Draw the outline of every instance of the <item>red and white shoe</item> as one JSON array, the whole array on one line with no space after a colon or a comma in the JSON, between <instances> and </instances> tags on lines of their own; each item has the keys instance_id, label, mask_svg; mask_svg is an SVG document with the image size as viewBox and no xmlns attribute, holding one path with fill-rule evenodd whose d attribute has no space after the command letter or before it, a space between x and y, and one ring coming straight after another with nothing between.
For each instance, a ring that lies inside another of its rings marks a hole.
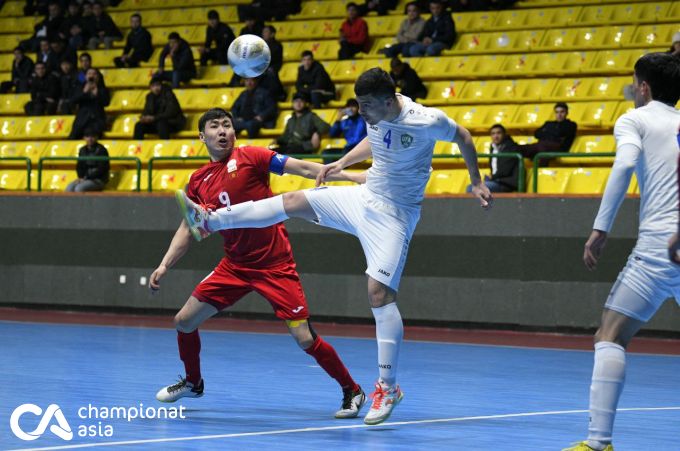
<instances>
[{"instance_id":1,"label":"red and white shoe","mask_svg":"<svg viewBox=\"0 0 680 451\"><path fill-rule=\"evenodd\" d=\"M388 388L383 387L378 381L375 386L375 391L371 396L373 399L370 409L364 419L364 423L368 425L377 425L387 420L391 414L396 405L400 403L404 396L398 385Z\"/></svg>"},{"instance_id":2,"label":"red and white shoe","mask_svg":"<svg viewBox=\"0 0 680 451\"><path fill-rule=\"evenodd\" d=\"M179 189L175 191L175 197L183 216L192 234L196 241L200 241L210 235L212 232L208 227L208 219L210 212L209 210L189 199L184 190Z\"/></svg>"}]
</instances>

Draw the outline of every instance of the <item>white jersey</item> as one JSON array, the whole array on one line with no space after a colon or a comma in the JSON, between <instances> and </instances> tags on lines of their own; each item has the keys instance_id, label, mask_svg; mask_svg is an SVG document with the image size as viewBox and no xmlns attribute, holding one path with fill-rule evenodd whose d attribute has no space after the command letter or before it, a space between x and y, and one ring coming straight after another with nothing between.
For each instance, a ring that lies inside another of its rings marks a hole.
<instances>
[{"instance_id":1,"label":"white jersey","mask_svg":"<svg viewBox=\"0 0 680 451\"><path fill-rule=\"evenodd\" d=\"M403 102L403 107L398 117L392 121L380 121L377 125L367 125L367 132L372 152L373 161L372 166L368 171L366 186L371 194L386 202L404 206L418 206L422 201L426 185L429 179L434 146L436 141L452 141L456 135L457 125L440 110L423 106L402 95L396 95Z\"/></svg>"},{"instance_id":2,"label":"white jersey","mask_svg":"<svg viewBox=\"0 0 680 451\"><path fill-rule=\"evenodd\" d=\"M641 252L661 248L665 249L671 235L678 230L678 163L679 147L677 135L680 124L680 110L657 101L652 101L646 105L623 115L617 120L614 132L617 143L617 151L616 160L593 228L608 232L628 186L629 177L623 177L617 167L634 167L640 189L639 235L636 249Z\"/></svg>"}]
</instances>

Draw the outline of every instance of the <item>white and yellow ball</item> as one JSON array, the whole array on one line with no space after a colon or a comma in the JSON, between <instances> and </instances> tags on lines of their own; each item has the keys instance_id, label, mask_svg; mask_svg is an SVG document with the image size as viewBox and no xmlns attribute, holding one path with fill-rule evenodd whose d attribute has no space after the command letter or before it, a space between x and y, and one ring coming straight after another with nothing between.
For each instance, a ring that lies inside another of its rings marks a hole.
<instances>
[{"instance_id":1,"label":"white and yellow ball","mask_svg":"<svg viewBox=\"0 0 680 451\"><path fill-rule=\"evenodd\" d=\"M247 34L238 37L231 43L228 49L228 61L234 72L238 75L245 78L253 78L258 76L265 72L269 65L271 60L271 53L269 48L265 41L257 35Z\"/></svg>"}]
</instances>

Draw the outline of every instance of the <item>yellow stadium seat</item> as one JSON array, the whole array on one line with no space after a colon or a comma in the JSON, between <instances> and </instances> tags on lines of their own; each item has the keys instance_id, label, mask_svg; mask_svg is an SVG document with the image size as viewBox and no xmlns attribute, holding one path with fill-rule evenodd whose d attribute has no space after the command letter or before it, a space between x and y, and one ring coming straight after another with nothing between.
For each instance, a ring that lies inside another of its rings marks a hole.
<instances>
[{"instance_id":1,"label":"yellow stadium seat","mask_svg":"<svg viewBox=\"0 0 680 451\"><path fill-rule=\"evenodd\" d=\"M127 138L129 139L133 137L134 129L135 125L139 120L140 114L125 114L117 117L114 121L110 132L106 133L107 137L114 138Z\"/></svg>"},{"instance_id":2,"label":"yellow stadium seat","mask_svg":"<svg viewBox=\"0 0 680 451\"><path fill-rule=\"evenodd\" d=\"M579 19L579 23L591 25L600 25L610 23L639 23L656 22L668 18L671 2L652 2L648 3L633 3L626 5L598 5L584 6Z\"/></svg>"},{"instance_id":3,"label":"yellow stadium seat","mask_svg":"<svg viewBox=\"0 0 680 451\"><path fill-rule=\"evenodd\" d=\"M11 72L14 59L13 54L7 53L5 54L0 54L0 71L5 72Z\"/></svg>"},{"instance_id":4,"label":"yellow stadium seat","mask_svg":"<svg viewBox=\"0 0 680 451\"><path fill-rule=\"evenodd\" d=\"M513 10L500 11L496 14L496 18L492 29L501 30L531 28L531 23L526 21L529 19L529 10L511 9ZM536 23L540 23L545 24L550 23L544 19L542 22L533 22Z\"/></svg>"},{"instance_id":5,"label":"yellow stadium seat","mask_svg":"<svg viewBox=\"0 0 680 451\"><path fill-rule=\"evenodd\" d=\"M636 31L631 40L631 45L638 47L651 47L658 46L667 47L672 40L672 36L677 32L680 31L680 25L672 24L666 24L662 25L642 25L638 26Z\"/></svg>"},{"instance_id":6,"label":"yellow stadium seat","mask_svg":"<svg viewBox=\"0 0 680 451\"><path fill-rule=\"evenodd\" d=\"M368 25L370 35L375 37L382 36L394 37L397 33L404 18L403 16L397 15L387 15L383 16L368 16L364 18Z\"/></svg>"},{"instance_id":7,"label":"yellow stadium seat","mask_svg":"<svg viewBox=\"0 0 680 451\"><path fill-rule=\"evenodd\" d=\"M62 141L52 141L48 142L42 154L43 157L74 157L78 156L79 148L84 145L84 141L68 141L64 140ZM67 161L66 164L74 164L74 161ZM54 164L55 162L51 160L50 164Z\"/></svg>"},{"instance_id":8,"label":"yellow stadium seat","mask_svg":"<svg viewBox=\"0 0 680 451\"><path fill-rule=\"evenodd\" d=\"M3 33L29 33L33 32L34 25L43 19L39 17L33 17L29 16L27 17L20 17L6 18L0 19L0 25Z\"/></svg>"},{"instance_id":9,"label":"yellow stadium seat","mask_svg":"<svg viewBox=\"0 0 680 451\"><path fill-rule=\"evenodd\" d=\"M262 147L267 148L271 144L272 140L271 138L257 138L253 139L247 138L237 140L237 146L247 146Z\"/></svg>"},{"instance_id":10,"label":"yellow stadium seat","mask_svg":"<svg viewBox=\"0 0 680 451\"><path fill-rule=\"evenodd\" d=\"M301 52L297 55L301 55L302 51L308 50L312 51L316 60L336 60L338 57L338 52L340 48L340 42L336 39L334 40L324 40L310 41L301 46Z\"/></svg>"},{"instance_id":11,"label":"yellow stadium seat","mask_svg":"<svg viewBox=\"0 0 680 451\"><path fill-rule=\"evenodd\" d=\"M613 127L619 102L579 102L571 104L569 113L571 119L575 121L581 129L588 128L609 128Z\"/></svg>"},{"instance_id":12,"label":"yellow stadium seat","mask_svg":"<svg viewBox=\"0 0 680 451\"><path fill-rule=\"evenodd\" d=\"M14 170L0 169L0 190L17 191L23 190L27 190L28 185L27 178L27 171L18 169Z\"/></svg>"},{"instance_id":13,"label":"yellow stadium seat","mask_svg":"<svg viewBox=\"0 0 680 451\"><path fill-rule=\"evenodd\" d=\"M584 65L581 71L585 73L595 73L611 75L621 74L622 75L628 75L632 74L632 69L637 59L650 51L638 49L633 49L629 50L621 50L601 51L597 52L595 57L591 60L590 64Z\"/></svg>"},{"instance_id":14,"label":"yellow stadium seat","mask_svg":"<svg viewBox=\"0 0 680 451\"><path fill-rule=\"evenodd\" d=\"M613 135L585 135L577 137L570 150L570 154L583 154L584 158L570 158L558 159L558 164L606 165L611 166L615 157L589 157L588 154L599 153L611 153L616 151L616 143Z\"/></svg>"},{"instance_id":15,"label":"yellow stadium seat","mask_svg":"<svg viewBox=\"0 0 680 451\"><path fill-rule=\"evenodd\" d=\"M202 114L203 113L195 113L193 114L187 114L186 116L187 118L184 130L177 133L177 137L188 138L196 138L198 135L198 123Z\"/></svg>"},{"instance_id":16,"label":"yellow stadium seat","mask_svg":"<svg viewBox=\"0 0 680 451\"><path fill-rule=\"evenodd\" d=\"M554 101L566 101L564 102L585 100L587 101L617 99L622 97L623 89L630 81L630 77L599 77L597 78L565 78L557 80L556 84L551 97Z\"/></svg>"},{"instance_id":17,"label":"yellow stadium seat","mask_svg":"<svg viewBox=\"0 0 680 451\"><path fill-rule=\"evenodd\" d=\"M122 52L120 49L100 49L98 50L88 50L87 52L91 55L92 59L92 66L98 68L110 68L115 67L114 58L120 56ZM84 51L80 51L79 55L85 52Z\"/></svg>"},{"instance_id":18,"label":"yellow stadium seat","mask_svg":"<svg viewBox=\"0 0 680 451\"><path fill-rule=\"evenodd\" d=\"M567 184L574 168L538 168L538 183L536 192L544 194L561 194L565 192ZM528 185L530 190L534 189L531 185ZM530 171L532 175L533 178L533 171ZM531 183L533 179L528 182Z\"/></svg>"},{"instance_id":19,"label":"yellow stadium seat","mask_svg":"<svg viewBox=\"0 0 680 451\"><path fill-rule=\"evenodd\" d=\"M41 191L65 191L68 184L77 178L77 175L75 171L75 163L74 168L70 170L42 170Z\"/></svg>"},{"instance_id":20,"label":"yellow stadium seat","mask_svg":"<svg viewBox=\"0 0 680 451\"><path fill-rule=\"evenodd\" d=\"M148 162L152 155L151 153L152 149L151 147L143 145L144 141L121 141L120 143L114 144L109 152L110 156L123 157L135 157L140 159L144 163Z\"/></svg>"},{"instance_id":21,"label":"yellow stadium seat","mask_svg":"<svg viewBox=\"0 0 680 451\"><path fill-rule=\"evenodd\" d=\"M44 153L47 142L43 141L0 141L0 159L3 157L19 157L30 158L32 165L36 165L43 154ZM22 161L2 161L2 165L10 165L25 166L26 163Z\"/></svg>"},{"instance_id":22,"label":"yellow stadium seat","mask_svg":"<svg viewBox=\"0 0 680 451\"><path fill-rule=\"evenodd\" d=\"M565 29L558 29L546 30L543 40L538 48L542 50L582 50L606 48L618 47L631 38L634 27L614 26L616 27L589 27Z\"/></svg>"},{"instance_id":23,"label":"yellow stadium seat","mask_svg":"<svg viewBox=\"0 0 680 451\"><path fill-rule=\"evenodd\" d=\"M676 22L680 21L680 4L676 1L674 1L670 7L669 10L668 15L665 17L669 20L672 20Z\"/></svg>"},{"instance_id":24,"label":"yellow stadium seat","mask_svg":"<svg viewBox=\"0 0 680 451\"><path fill-rule=\"evenodd\" d=\"M443 81L434 82L428 83L427 82L428 94L424 102L429 105L442 105L465 102L467 99L463 98L461 95L464 89L465 82Z\"/></svg>"},{"instance_id":25,"label":"yellow stadium seat","mask_svg":"<svg viewBox=\"0 0 680 451\"><path fill-rule=\"evenodd\" d=\"M304 51L307 47L306 41L283 41L281 43L283 47L283 55L284 61L288 62L293 61L300 61L302 51Z\"/></svg>"},{"instance_id":26,"label":"yellow stadium seat","mask_svg":"<svg viewBox=\"0 0 680 451\"><path fill-rule=\"evenodd\" d=\"M545 121L554 119L553 115L554 105L551 103L538 103L518 106L515 114L505 125L511 128L528 128L532 129L540 127Z\"/></svg>"},{"instance_id":27,"label":"yellow stadium seat","mask_svg":"<svg viewBox=\"0 0 680 451\"><path fill-rule=\"evenodd\" d=\"M0 117L0 135L5 139L9 139L14 138L17 134L18 129L23 126L23 118L17 117Z\"/></svg>"},{"instance_id":28,"label":"yellow stadium seat","mask_svg":"<svg viewBox=\"0 0 680 451\"><path fill-rule=\"evenodd\" d=\"M355 82L359 75L369 68L377 66L383 67L385 69L389 67L389 60L385 59L371 60L358 60L342 60L335 63L331 71L329 71L329 75L334 82Z\"/></svg>"},{"instance_id":29,"label":"yellow stadium seat","mask_svg":"<svg viewBox=\"0 0 680 451\"><path fill-rule=\"evenodd\" d=\"M321 140L320 149L324 150L329 149L343 149L346 144L346 140L343 138L325 138Z\"/></svg>"},{"instance_id":30,"label":"yellow stadium seat","mask_svg":"<svg viewBox=\"0 0 680 451\"><path fill-rule=\"evenodd\" d=\"M452 52L445 52L445 54L452 53L458 54L459 53L467 54L471 52L488 53L498 54L499 53L513 53L527 51L538 46L542 39L543 35L543 30L527 30L525 31L505 31L489 33L465 33L459 38L455 47Z\"/></svg>"},{"instance_id":31,"label":"yellow stadium seat","mask_svg":"<svg viewBox=\"0 0 680 451\"><path fill-rule=\"evenodd\" d=\"M601 194L604 190L610 172L610 168L577 168L571 173L564 192L570 194Z\"/></svg>"},{"instance_id":32,"label":"yellow stadium seat","mask_svg":"<svg viewBox=\"0 0 680 451\"><path fill-rule=\"evenodd\" d=\"M376 57L380 55L379 51L383 49L388 48L397 43L397 42L394 36L389 37L377 37L372 39L372 43L370 51L368 53L371 55Z\"/></svg>"},{"instance_id":33,"label":"yellow stadium seat","mask_svg":"<svg viewBox=\"0 0 680 451\"><path fill-rule=\"evenodd\" d=\"M635 174L633 174L627 192L627 194L639 194L639 186L637 178Z\"/></svg>"},{"instance_id":34,"label":"yellow stadium seat","mask_svg":"<svg viewBox=\"0 0 680 451\"><path fill-rule=\"evenodd\" d=\"M618 119L619 117L628 112L632 111L635 107L633 102L629 101L624 101L620 102L619 106L614 116L614 120Z\"/></svg>"},{"instance_id":35,"label":"yellow stadium seat","mask_svg":"<svg viewBox=\"0 0 680 451\"><path fill-rule=\"evenodd\" d=\"M193 110L199 110L204 111L214 106L214 100L215 94L214 90L202 88L203 89L175 89L174 92L181 106L184 111Z\"/></svg>"},{"instance_id":36,"label":"yellow stadium seat","mask_svg":"<svg viewBox=\"0 0 680 451\"><path fill-rule=\"evenodd\" d=\"M346 84L336 84L336 100L331 100L327 105L330 107L343 108L346 104L347 100L355 98L354 90L354 86L351 82ZM289 98L286 103L285 107L289 108L291 104L294 89L290 89Z\"/></svg>"},{"instance_id":37,"label":"yellow stadium seat","mask_svg":"<svg viewBox=\"0 0 680 451\"><path fill-rule=\"evenodd\" d=\"M243 92L244 88L221 88L217 89L211 89L212 97L210 107L218 107L223 108L229 110L239 95Z\"/></svg>"},{"instance_id":38,"label":"yellow stadium seat","mask_svg":"<svg viewBox=\"0 0 680 451\"><path fill-rule=\"evenodd\" d=\"M12 52L15 47L23 40L31 37L30 33L24 34L18 34L0 35L0 51L5 52ZM7 77L2 80L9 80L9 77Z\"/></svg>"},{"instance_id":39,"label":"yellow stadium seat","mask_svg":"<svg viewBox=\"0 0 680 451\"><path fill-rule=\"evenodd\" d=\"M270 174L270 187L273 193L276 194L304 189L313 188L315 184L314 180L304 178L299 176L287 174L280 175Z\"/></svg>"},{"instance_id":40,"label":"yellow stadium seat","mask_svg":"<svg viewBox=\"0 0 680 451\"><path fill-rule=\"evenodd\" d=\"M0 7L0 17L21 16L25 15L23 9L26 4L26 1L6 1L1 9Z\"/></svg>"},{"instance_id":41,"label":"yellow stadium seat","mask_svg":"<svg viewBox=\"0 0 680 451\"><path fill-rule=\"evenodd\" d=\"M208 156L207 150L204 144L198 140L184 140L186 139L180 141L178 150L179 156L185 157L202 156Z\"/></svg>"},{"instance_id":42,"label":"yellow stadium seat","mask_svg":"<svg viewBox=\"0 0 680 451\"><path fill-rule=\"evenodd\" d=\"M137 171L132 169L128 170L118 171L118 175L115 179L115 185L111 181L107 184L106 189L121 191L135 191L137 184ZM141 172L140 189L142 191L148 191L148 171L142 170Z\"/></svg>"},{"instance_id":43,"label":"yellow stadium seat","mask_svg":"<svg viewBox=\"0 0 680 451\"><path fill-rule=\"evenodd\" d=\"M178 169L165 169L161 170L154 170L152 178L152 191L168 191L172 192L178 189L183 189L187 183L191 174L192 174L194 170Z\"/></svg>"},{"instance_id":44,"label":"yellow stadium seat","mask_svg":"<svg viewBox=\"0 0 680 451\"><path fill-rule=\"evenodd\" d=\"M491 149L491 137L488 135L484 135L476 138L475 141L475 145L478 153L490 153ZM515 135L511 135L512 139L519 145L530 144L535 143L537 140L533 136Z\"/></svg>"},{"instance_id":45,"label":"yellow stadium seat","mask_svg":"<svg viewBox=\"0 0 680 451\"><path fill-rule=\"evenodd\" d=\"M462 14L468 17L465 18L465 28L459 27L457 22L457 29L463 30L480 31L493 30L494 24L497 14L496 12L488 12L485 11L481 12L475 12Z\"/></svg>"},{"instance_id":46,"label":"yellow stadium seat","mask_svg":"<svg viewBox=\"0 0 680 451\"><path fill-rule=\"evenodd\" d=\"M279 77L282 83L287 84L292 84L296 82L298 70L300 63L298 62L291 62L289 63L284 63L279 73Z\"/></svg>"},{"instance_id":47,"label":"yellow stadium seat","mask_svg":"<svg viewBox=\"0 0 680 451\"><path fill-rule=\"evenodd\" d=\"M71 130L75 116L51 116L37 117L33 116L25 118L22 129L17 131L19 137L22 133L25 138L64 138L68 136Z\"/></svg>"},{"instance_id":48,"label":"yellow stadium seat","mask_svg":"<svg viewBox=\"0 0 680 451\"><path fill-rule=\"evenodd\" d=\"M460 150L457 143L448 142L444 141L436 141L433 153L435 156L448 155L460 155Z\"/></svg>"},{"instance_id":49,"label":"yellow stadium seat","mask_svg":"<svg viewBox=\"0 0 680 451\"><path fill-rule=\"evenodd\" d=\"M436 195L459 194L463 194L469 182L469 172L465 169L455 169L453 170L437 170L433 171L426 186L426 195Z\"/></svg>"},{"instance_id":50,"label":"yellow stadium seat","mask_svg":"<svg viewBox=\"0 0 680 451\"><path fill-rule=\"evenodd\" d=\"M114 69L101 69L106 85L111 88L148 88L149 82L155 71L155 68L135 68L131 69L119 68Z\"/></svg>"},{"instance_id":51,"label":"yellow stadium seat","mask_svg":"<svg viewBox=\"0 0 680 451\"><path fill-rule=\"evenodd\" d=\"M24 94L6 94L0 95L0 109L2 112L2 114L24 114L24 107L27 102L30 101L30 94L26 93Z\"/></svg>"},{"instance_id":52,"label":"yellow stadium seat","mask_svg":"<svg viewBox=\"0 0 680 451\"><path fill-rule=\"evenodd\" d=\"M341 1L313 0L302 2L301 12L294 17L299 18L306 18L310 19L327 18L334 18L346 16L346 9L345 2Z\"/></svg>"},{"instance_id":53,"label":"yellow stadium seat","mask_svg":"<svg viewBox=\"0 0 680 451\"><path fill-rule=\"evenodd\" d=\"M143 110L147 92L138 89L136 90L118 90L114 91L111 97L111 101L109 105L106 109L112 112L122 112L141 111Z\"/></svg>"},{"instance_id":54,"label":"yellow stadium seat","mask_svg":"<svg viewBox=\"0 0 680 451\"><path fill-rule=\"evenodd\" d=\"M482 131L486 132L491 125L497 123L506 124L513 118L516 113L516 105L490 105L488 106L466 106L457 108L457 112L454 119L458 123L469 129Z\"/></svg>"},{"instance_id":55,"label":"yellow stadium seat","mask_svg":"<svg viewBox=\"0 0 680 451\"><path fill-rule=\"evenodd\" d=\"M189 85L207 85L211 86L220 85L228 85L234 75L229 65L215 65L213 66L207 66L200 69L200 77L191 81Z\"/></svg>"},{"instance_id":56,"label":"yellow stadium seat","mask_svg":"<svg viewBox=\"0 0 680 451\"><path fill-rule=\"evenodd\" d=\"M324 27L333 27L335 21L332 19L328 19L323 21L294 21L274 22L273 24L277 30L277 38L283 41L292 40L320 39L324 37ZM338 24L336 30L340 28Z\"/></svg>"}]
</instances>

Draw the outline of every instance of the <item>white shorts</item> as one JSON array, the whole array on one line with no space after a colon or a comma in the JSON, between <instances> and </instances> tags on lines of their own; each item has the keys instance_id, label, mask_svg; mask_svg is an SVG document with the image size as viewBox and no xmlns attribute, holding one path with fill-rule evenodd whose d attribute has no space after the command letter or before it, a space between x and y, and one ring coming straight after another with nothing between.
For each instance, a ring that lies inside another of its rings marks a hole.
<instances>
[{"instance_id":1,"label":"white shorts","mask_svg":"<svg viewBox=\"0 0 680 451\"><path fill-rule=\"evenodd\" d=\"M407 255L409 243L420 216L420 207L404 208L376 199L363 184L358 186L327 186L306 190L304 192L318 219L315 223L352 234L358 237L363 248L367 264L365 274L397 291Z\"/></svg>"},{"instance_id":2,"label":"white shorts","mask_svg":"<svg viewBox=\"0 0 680 451\"><path fill-rule=\"evenodd\" d=\"M665 249L641 252L634 248L626 265L619 275L608 297L605 307L640 321L647 322L656 312L667 298L674 297L680 305L680 266L671 262ZM621 284L633 291L637 296L627 294L627 290L620 288Z\"/></svg>"}]
</instances>

